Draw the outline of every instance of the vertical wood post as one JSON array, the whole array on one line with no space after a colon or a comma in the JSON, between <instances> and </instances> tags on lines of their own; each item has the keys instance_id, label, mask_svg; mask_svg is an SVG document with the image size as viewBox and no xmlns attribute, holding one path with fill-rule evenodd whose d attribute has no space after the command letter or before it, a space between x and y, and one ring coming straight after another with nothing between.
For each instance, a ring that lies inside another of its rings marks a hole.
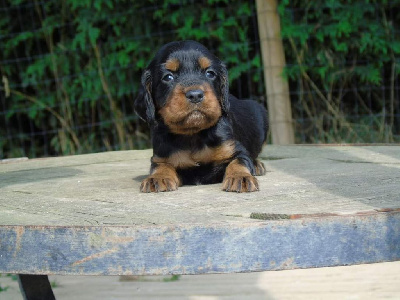
<instances>
[{"instance_id":1,"label":"vertical wood post","mask_svg":"<svg viewBox=\"0 0 400 300\"><path fill-rule=\"evenodd\" d=\"M257 12L259 35L261 47L264 72L264 79L266 87L267 101L269 115L269 119L272 137L272 143L280 145L290 144L294 144L294 135L291 106L289 92L288 82L282 76L283 71L285 64L285 58L282 41L280 35L280 21L277 9L277 0L256 0Z\"/></svg>"}]
</instances>

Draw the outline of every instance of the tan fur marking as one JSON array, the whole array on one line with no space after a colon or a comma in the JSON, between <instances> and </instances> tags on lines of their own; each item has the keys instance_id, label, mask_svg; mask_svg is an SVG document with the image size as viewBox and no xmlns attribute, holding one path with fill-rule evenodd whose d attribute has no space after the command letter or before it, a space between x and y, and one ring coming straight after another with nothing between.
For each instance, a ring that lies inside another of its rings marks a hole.
<instances>
[{"instance_id":1,"label":"tan fur marking","mask_svg":"<svg viewBox=\"0 0 400 300\"><path fill-rule=\"evenodd\" d=\"M183 169L197 166L200 164L215 163L219 163L230 160L234 153L234 141L228 141L217 147L213 148L206 147L201 150L196 152L192 152L188 150L184 150L176 152L167 158L161 158L153 155L152 162L155 163L164 163L172 165L175 168L179 168Z\"/></svg>"},{"instance_id":2,"label":"tan fur marking","mask_svg":"<svg viewBox=\"0 0 400 300\"><path fill-rule=\"evenodd\" d=\"M156 174L158 175L162 175L165 177L172 177L177 176L176 170L171 166L167 164L159 164L153 171L151 174L152 175Z\"/></svg>"},{"instance_id":3,"label":"tan fur marking","mask_svg":"<svg viewBox=\"0 0 400 300\"><path fill-rule=\"evenodd\" d=\"M159 111L165 123L174 134L190 135L194 134L202 130L210 127L216 124L222 113L220 104L213 90L209 84L205 83L205 84L196 86L186 87L179 85L176 86L167 100L166 105L162 107ZM204 100L199 104L192 104L187 101L185 94L192 89L201 89L204 93Z\"/></svg>"},{"instance_id":4,"label":"tan fur marking","mask_svg":"<svg viewBox=\"0 0 400 300\"><path fill-rule=\"evenodd\" d=\"M167 164L160 163L153 171L142 183L140 189L143 192L149 193L150 192L161 192L177 190L179 185L181 187L181 182L179 178L175 169L171 165Z\"/></svg>"},{"instance_id":5,"label":"tan fur marking","mask_svg":"<svg viewBox=\"0 0 400 300\"><path fill-rule=\"evenodd\" d=\"M226 171L226 176L235 176L239 174L241 175L243 174L247 174L251 175L249 170L243 165L239 163L237 159L235 159L227 166Z\"/></svg>"},{"instance_id":6,"label":"tan fur marking","mask_svg":"<svg viewBox=\"0 0 400 300\"><path fill-rule=\"evenodd\" d=\"M264 163L259 160L256 160L255 163L255 175L257 176L261 176L266 174L266 171Z\"/></svg>"},{"instance_id":7,"label":"tan fur marking","mask_svg":"<svg viewBox=\"0 0 400 300\"><path fill-rule=\"evenodd\" d=\"M187 168L197 166L197 164L190 155L190 151L186 150L184 151L179 151L174 153L168 157L167 158L163 158L155 156L153 156L152 161L152 162L157 163L166 163L171 165L175 168Z\"/></svg>"},{"instance_id":8,"label":"tan fur marking","mask_svg":"<svg viewBox=\"0 0 400 300\"><path fill-rule=\"evenodd\" d=\"M199 151L194 153L193 156L194 160L199 162L201 163L218 162L222 162L228 160L233 156L235 147L234 145L234 141L228 141L226 142L225 142L219 146L214 148L205 147L205 148Z\"/></svg>"},{"instance_id":9,"label":"tan fur marking","mask_svg":"<svg viewBox=\"0 0 400 300\"><path fill-rule=\"evenodd\" d=\"M226 191L233 192L249 192L258 191L259 187L257 179L251 175L249 170L245 166L241 165L237 159L235 159L228 165L225 172L225 176L222 185L222 189Z\"/></svg>"},{"instance_id":10,"label":"tan fur marking","mask_svg":"<svg viewBox=\"0 0 400 300\"><path fill-rule=\"evenodd\" d=\"M175 58L170 58L172 59L168 59L165 64L165 68L168 70L173 71L171 72L176 72L179 68L180 64L179 60Z\"/></svg>"},{"instance_id":11,"label":"tan fur marking","mask_svg":"<svg viewBox=\"0 0 400 300\"><path fill-rule=\"evenodd\" d=\"M211 62L210 59L204 56L203 56L198 59L199 64L202 69L206 69L210 67L211 66Z\"/></svg>"}]
</instances>

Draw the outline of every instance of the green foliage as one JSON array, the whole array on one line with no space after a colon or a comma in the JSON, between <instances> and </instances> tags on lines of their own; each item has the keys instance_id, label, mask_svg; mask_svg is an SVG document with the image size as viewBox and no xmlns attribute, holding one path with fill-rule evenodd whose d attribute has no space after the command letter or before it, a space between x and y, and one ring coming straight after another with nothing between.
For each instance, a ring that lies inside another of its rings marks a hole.
<instances>
[{"instance_id":1,"label":"green foliage","mask_svg":"<svg viewBox=\"0 0 400 300\"><path fill-rule=\"evenodd\" d=\"M199 1L190 5L179 6L179 9L173 9L173 5L182 2L171 0L167 0L163 2L162 8L155 11L154 18L167 27L177 27L176 31L178 39L192 39L205 44L211 44L216 45L215 49L219 55L230 68L229 78L231 82L238 78L242 74L247 72L252 68L261 66L259 58L258 50L252 49L250 45L248 19L253 16L255 12L254 3L235 1L230 2L223 0L208 0L206 5ZM249 63L249 58L253 59L253 64Z\"/></svg>"},{"instance_id":2,"label":"green foliage","mask_svg":"<svg viewBox=\"0 0 400 300\"><path fill-rule=\"evenodd\" d=\"M0 15L0 80L0 158L20 156L32 157L93 152L107 150L148 148L150 141L147 126L140 122L133 111L133 102L139 86L141 73L157 49L164 43L181 39L192 39L203 43L227 63L232 93L240 97L262 99L264 94L254 1L206 0L202 1L160 0L143 1L111 0L57 0L43 1L12 0L4 2ZM400 72L400 0L386 1L356 0L342 1L281 0L278 5L287 64L283 75L289 80L298 142L388 142L399 141L400 122L396 122L395 116L400 114L396 85Z\"/></svg>"},{"instance_id":3,"label":"green foliage","mask_svg":"<svg viewBox=\"0 0 400 300\"><path fill-rule=\"evenodd\" d=\"M8 274L5 276L10 277L12 277L10 278L14 281L17 281L18 280L18 276L15 274Z\"/></svg>"},{"instance_id":4,"label":"green foliage","mask_svg":"<svg viewBox=\"0 0 400 300\"><path fill-rule=\"evenodd\" d=\"M169 277L163 278L163 282L172 282L177 281L179 280L181 276L179 275L171 275L171 277Z\"/></svg>"},{"instance_id":5,"label":"green foliage","mask_svg":"<svg viewBox=\"0 0 400 300\"><path fill-rule=\"evenodd\" d=\"M393 133L400 130L394 121L396 113L396 100L394 96L395 88L394 83L400 72L399 48L400 1L378 1L362 0L340 1L307 1L303 0L289 1L280 1L279 10L281 17L282 36L284 43L288 65L283 74L298 91L298 97L293 97L295 117L302 115L309 121L297 124L297 131L306 135L309 142L400 142L400 136ZM384 116L377 118L383 123L378 126L364 126L364 120L359 119L355 124L352 115L368 115L370 120L381 114ZM388 91L385 95L381 93L382 87L387 87Z\"/></svg>"},{"instance_id":6,"label":"green foliage","mask_svg":"<svg viewBox=\"0 0 400 300\"><path fill-rule=\"evenodd\" d=\"M211 0L204 2L166 0L162 1L68 0L43 2L23 0L8 1L8 7L0 12L0 29L2 48L0 52L0 73L8 79L11 95L4 100L6 116L0 119L0 136L19 136L17 141L0 138L0 157L10 157L18 155L38 156L82 153L105 150L142 148L150 146L147 129L134 114L132 105L139 86L141 73L157 49L164 43L180 39L193 39L204 43L225 59L231 71L231 82L253 69L257 70L252 76L260 82L260 62L258 48L251 45L249 37L249 20L255 13L254 2ZM256 83L248 88L252 94L262 93L262 86ZM45 133L32 139L31 131Z\"/></svg>"},{"instance_id":7,"label":"green foliage","mask_svg":"<svg viewBox=\"0 0 400 300\"><path fill-rule=\"evenodd\" d=\"M50 282L51 287L54 289L55 288L57 288L61 285L55 280L54 280Z\"/></svg>"},{"instance_id":8,"label":"green foliage","mask_svg":"<svg viewBox=\"0 0 400 300\"><path fill-rule=\"evenodd\" d=\"M2 287L0 284L0 292L4 292L7 291L9 287L8 286Z\"/></svg>"},{"instance_id":9,"label":"green foliage","mask_svg":"<svg viewBox=\"0 0 400 300\"><path fill-rule=\"evenodd\" d=\"M17 277L16 275L8 274L0 274L0 277L4 276L8 277L12 277L10 278L15 281L16 279L17 281ZM6 292L9 288L9 286L2 286L0 283L0 293L2 292Z\"/></svg>"}]
</instances>

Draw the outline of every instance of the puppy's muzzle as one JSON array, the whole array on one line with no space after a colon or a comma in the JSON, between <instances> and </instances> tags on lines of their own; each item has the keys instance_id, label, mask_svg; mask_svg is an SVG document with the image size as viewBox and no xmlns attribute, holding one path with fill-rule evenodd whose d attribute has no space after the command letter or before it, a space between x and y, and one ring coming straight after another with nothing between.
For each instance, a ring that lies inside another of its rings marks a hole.
<instances>
[{"instance_id":1,"label":"puppy's muzzle","mask_svg":"<svg viewBox=\"0 0 400 300\"><path fill-rule=\"evenodd\" d=\"M197 104L203 101L204 99L204 93L202 90L198 89L193 89L195 90L190 90L185 94L186 98L190 103Z\"/></svg>"}]
</instances>

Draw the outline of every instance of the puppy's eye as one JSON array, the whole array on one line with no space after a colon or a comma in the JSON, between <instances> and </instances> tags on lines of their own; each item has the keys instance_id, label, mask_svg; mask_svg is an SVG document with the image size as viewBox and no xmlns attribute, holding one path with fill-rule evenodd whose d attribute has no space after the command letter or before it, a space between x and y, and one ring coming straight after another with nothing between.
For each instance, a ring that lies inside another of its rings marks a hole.
<instances>
[{"instance_id":1,"label":"puppy's eye","mask_svg":"<svg viewBox=\"0 0 400 300\"><path fill-rule=\"evenodd\" d=\"M161 79L165 82L169 82L173 80L174 80L174 76L172 74L168 74L166 75Z\"/></svg>"},{"instance_id":2,"label":"puppy's eye","mask_svg":"<svg viewBox=\"0 0 400 300\"><path fill-rule=\"evenodd\" d=\"M207 70L205 75L206 75L207 78L211 79L215 79L216 77L216 73L212 70Z\"/></svg>"}]
</instances>

